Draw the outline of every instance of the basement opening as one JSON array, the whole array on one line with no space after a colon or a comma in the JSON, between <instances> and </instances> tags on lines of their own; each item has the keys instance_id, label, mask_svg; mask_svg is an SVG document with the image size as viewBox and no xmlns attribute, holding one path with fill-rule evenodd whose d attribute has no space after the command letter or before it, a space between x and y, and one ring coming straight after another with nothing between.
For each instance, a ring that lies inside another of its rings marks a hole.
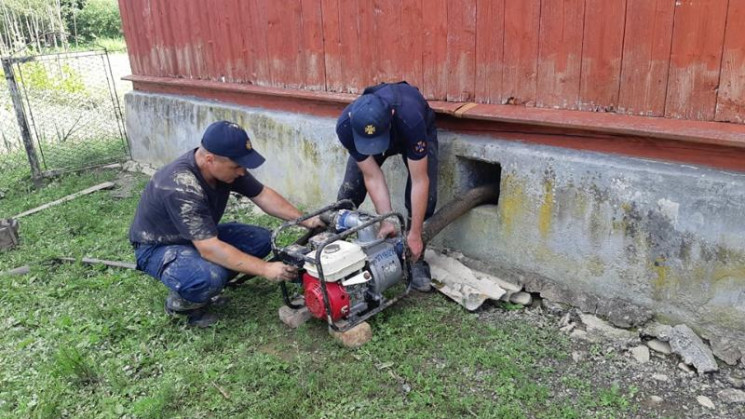
<instances>
[{"instance_id":1,"label":"basement opening","mask_svg":"<svg viewBox=\"0 0 745 419\"><path fill-rule=\"evenodd\" d=\"M457 170L459 181L459 191L467 191L473 188L493 184L495 184L498 192L501 180L501 164L496 162L491 162L475 159L457 156ZM487 202L484 204L493 205L498 205L499 193L497 193L496 198L492 201Z\"/></svg>"}]
</instances>

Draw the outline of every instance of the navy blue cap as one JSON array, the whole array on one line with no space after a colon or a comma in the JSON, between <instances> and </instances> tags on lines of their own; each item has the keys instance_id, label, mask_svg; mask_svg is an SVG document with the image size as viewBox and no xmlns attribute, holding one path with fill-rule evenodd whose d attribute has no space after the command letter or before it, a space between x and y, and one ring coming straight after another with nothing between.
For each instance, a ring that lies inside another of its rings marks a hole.
<instances>
[{"instance_id":1,"label":"navy blue cap","mask_svg":"<svg viewBox=\"0 0 745 419\"><path fill-rule=\"evenodd\" d=\"M354 144L358 152L364 155L375 155L380 154L388 149L390 141L390 133L392 113L390 106L377 96L373 94L365 94L355 100L350 109L350 114Z\"/></svg>"},{"instance_id":2,"label":"navy blue cap","mask_svg":"<svg viewBox=\"0 0 745 419\"><path fill-rule=\"evenodd\" d=\"M237 124L227 121L218 121L211 124L205 131L201 141L202 147L211 153L219 156L226 157L243 167L250 169L254 169L260 166L265 160L253 147L246 131Z\"/></svg>"}]
</instances>

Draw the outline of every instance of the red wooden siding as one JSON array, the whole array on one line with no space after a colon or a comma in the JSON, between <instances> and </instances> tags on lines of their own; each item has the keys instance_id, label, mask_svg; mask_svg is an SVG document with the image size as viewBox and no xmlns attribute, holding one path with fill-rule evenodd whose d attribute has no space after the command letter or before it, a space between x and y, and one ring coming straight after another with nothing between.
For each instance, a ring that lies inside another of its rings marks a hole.
<instances>
[{"instance_id":1,"label":"red wooden siding","mask_svg":"<svg viewBox=\"0 0 745 419\"><path fill-rule=\"evenodd\" d=\"M318 92L360 93L367 84L404 79L419 87L427 99L440 101L490 103L556 109L574 109L708 121L745 123L745 0L411 0L192 0L181 2L162 0L119 0L134 75L220 81Z\"/></svg>"}]
</instances>

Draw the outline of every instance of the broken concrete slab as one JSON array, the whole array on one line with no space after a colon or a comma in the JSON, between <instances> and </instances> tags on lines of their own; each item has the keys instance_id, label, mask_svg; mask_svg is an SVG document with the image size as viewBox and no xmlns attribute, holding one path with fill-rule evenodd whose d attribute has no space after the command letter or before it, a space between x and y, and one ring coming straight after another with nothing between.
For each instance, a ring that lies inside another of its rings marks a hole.
<instances>
[{"instance_id":1,"label":"broken concrete slab","mask_svg":"<svg viewBox=\"0 0 745 419\"><path fill-rule=\"evenodd\" d=\"M711 350L695 333L692 329L686 325L678 325L674 327L657 323L653 323L644 328L644 334L656 337L661 340L669 343L672 351L680 356L685 364L692 365L701 374L718 370L718 366Z\"/></svg>"},{"instance_id":2,"label":"broken concrete slab","mask_svg":"<svg viewBox=\"0 0 745 419\"><path fill-rule=\"evenodd\" d=\"M609 323L593 315L584 313L579 313L580 318L590 336L597 335L613 340L618 340L627 342L630 341L638 340L639 336L637 332L633 332L628 330L617 328L613 326Z\"/></svg>"},{"instance_id":3,"label":"broken concrete slab","mask_svg":"<svg viewBox=\"0 0 745 419\"><path fill-rule=\"evenodd\" d=\"M726 337L717 337L711 339L710 343L711 349L714 355L729 365L736 366L738 362L743 356L743 354L737 343Z\"/></svg>"},{"instance_id":4,"label":"broken concrete slab","mask_svg":"<svg viewBox=\"0 0 745 419\"><path fill-rule=\"evenodd\" d=\"M482 273L477 276L472 270L455 259L430 250L425 251L425 257L429 264L435 286L439 291L460 304L470 311L476 310L488 299L498 300L507 292L494 281L488 279L489 275Z\"/></svg>"},{"instance_id":5,"label":"broken concrete slab","mask_svg":"<svg viewBox=\"0 0 745 419\"><path fill-rule=\"evenodd\" d=\"M651 310L641 307L630 302L615 298L599 300L595 313L609 321L617 327L628 328L636 327L645 323L652 319L653 313Z\"/></svg>"},{"instance_id":6,"label":"broken concrete slab","mask_svg":"<svg viewBox=\"0 0 745 419\"><path fill-rule=\"evenodd\" d=\"M280 319L284 324L291 328L295 329L305 323L311 318L311 314L308 309L308 308L304 306L298 309L294 309L287 306L283 305L278 311Z\"/></svg>"}]
</instances>

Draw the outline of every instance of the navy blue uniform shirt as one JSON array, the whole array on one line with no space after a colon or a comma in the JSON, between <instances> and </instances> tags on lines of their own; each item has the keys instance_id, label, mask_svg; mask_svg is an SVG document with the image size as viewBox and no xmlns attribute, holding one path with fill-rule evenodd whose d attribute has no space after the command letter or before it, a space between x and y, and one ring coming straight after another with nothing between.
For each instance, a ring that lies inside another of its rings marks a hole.
<instances>
[{"instance_id":1,"label":"navy blue uniform shirt","mask_svg":"<svg viewBox=\"0 0 745 419\"><path fill-rule=\"evenodd\" d=\"M159 170L148 183L141 197L129 234L130 242L141 244L187 244L194 240L201 240L216 237L218 233L217 226L224 213L230 193L234 191L247 197L252 198L260 194L264 186L249 173L237 179L231 184L218 181L216 188L210 186L203 177L196 163L194 148Z\"/></svg>"},{"instance_id":2,"label":"navy blue uniform shirt","mask_svg":"<svg viewBox=\"0 0 745 419\"><path fill-rule=\"evenodd\" d=\"M391 106L394 111L391 123L391 140L388 150L383 154L388 155L402 154L407 158L413 160L419 160L425 157L435 131L434 125L435 117L434 113L418 89L404 82L393 84L383 84L367 88L363 93L373 93ZM337 121L336 132L341 143L349 152L350 156L359 162L365 160L368 156L359 153L355 147L349 115L351 104L346 107Z\"/></svg>"}]
</instances>

